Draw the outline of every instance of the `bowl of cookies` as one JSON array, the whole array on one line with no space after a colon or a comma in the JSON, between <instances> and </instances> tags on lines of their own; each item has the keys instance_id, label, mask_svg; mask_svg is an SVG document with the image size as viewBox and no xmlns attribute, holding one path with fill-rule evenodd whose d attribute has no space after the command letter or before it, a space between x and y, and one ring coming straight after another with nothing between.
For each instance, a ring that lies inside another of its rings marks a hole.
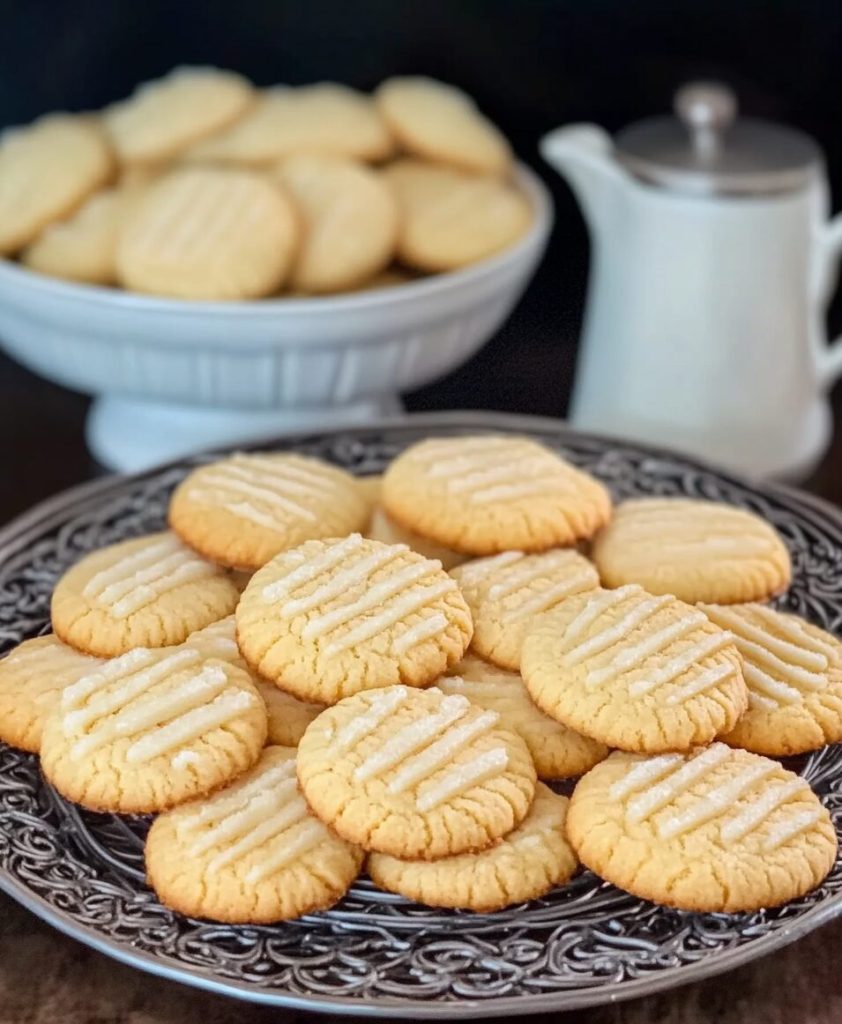
<instances>
[{"instance_id":1,"label":"bowl of cookies","mask_svg":"<svg viewBox=\"0 0 842 1024\"><path fill-rule=\"evenodd\" d=\"M334 419L349 420L399 408L398 395L448 372L472 356L508 316L541 258L552 222L551 200L536 174L514 160L506 139L463 92L424 77L390 79L369 96L334 83L260 89L230 71L183 67L97 114L54 114L4 134L0 143L0 258L0 342L10 355L49 379L96 396L87 425L93 453L108 466L128 470L215 444L235 442Z\"/></svg>"}]
</instances>

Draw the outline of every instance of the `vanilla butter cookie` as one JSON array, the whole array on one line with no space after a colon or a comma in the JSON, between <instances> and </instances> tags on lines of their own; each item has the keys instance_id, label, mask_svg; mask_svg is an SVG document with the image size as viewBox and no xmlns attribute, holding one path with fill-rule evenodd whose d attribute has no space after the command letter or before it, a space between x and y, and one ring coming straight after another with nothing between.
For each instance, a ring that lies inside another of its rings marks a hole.
<instances>
[{"instance_id":1,"label":"vanilla butter cookie","mask_svg":"<svg viewBox=\"0 0 842 1024\"><path fill-rule=\"evenodd\" d=\"M423 441L408 448L393 461L384 475L382 497L384 510L398 525L465 554L486 555L509 550L540 551L553 547L571 545L594 534L611 517L611 499L602 484L541 445L523 436L457 436Z\"/></svg>"},{"instance_id":2,"label":"vanilla butter cookie","mask_svg":"<svg viewBox=\"0 0 842 1024\"><path fill-rule=\"evenodd\" d=\"M229 923L258 924L287 920L330 907L343 896L360 871L363 853L331 833L309 810L297 787L295 772L295 750L273 745L264 751L258 763L232 785L207 798L195 800L159 816L150 829L144 850L148 880L163 904L185 915Z\"/></svg>"},{"instance_id":3,"label":"vanilla butter cookie","mask_svg":"<svg viewBox=\"0 0 842 1024\"><path fill-rule=\"evenodd\" d=\"M633 584L616 590L601 590L572 597L532 623L522 649L521 672L531 697L545 713L573 729L615 748L648 753L691 749L731 730L747 707L748 699L739 655L730 634L711 623L704 614L669 595L652 596Z\"/></svg>"},{"instance_id":4,"label":"vanilla butter cookie","mask_svg":"<svg viewBox=\"0 0 842 1024\"><path fill-rule=\"evenodd\" d=\"M78 652L62 643L53 634L25 641L13 649L0 660L0 741L32 753L39 753L44 719L56 705L63 689L100 664L100 660Z\"/></svg>"},{"instance_id":5,"label":"vanilla butter cookie","mask_svg":"<svg viewBox=\"0 0 842 1024\"><path fill-rule=\"evenodd\" d=\"M482 657L504 669L519 671L521 650L525 634L534 617L551 609L570 596L599 588L599 577L595 568L584 556L571 549L556 549L530 556L521 551L507 551L495 556L474 560L451 571L470 608L474 624L473 649Z\"/></svg>"},{"instance_id":6,"label":"vanilla butter cookie","mask_svg":"<svg viewBox=\"0 0 842 1024\"><path fill-rule=\"evenodd\" d=\"M402 545L384 545L353 534L341 540L312 540L281 554L256 573L245 590L236 611L238 646L253 671L304 701L331 704L358 691L403 683L418 687L428 685L462 657L471 638L471 616L457 586L436 561L426 559Z\"/></svg>"},{"instance_id":7,"label":"vanilla butter cookie","mask_svg":"<svg viewBox=\"0 0 842 1024\"><path fill-rule=\"evenodd\" d=\"M567 835L580 860L600 877L641 898L695 912L740 912L775 906L805 894L818 885L832 868L838 847L829 814L804 780L782 768L778 762L718 743L706 749L649 758L617 752L589 772L575 787L567 818Z\"/></svg>"},{"instance_id":8,"label":"vanilla butter cookie","mask_svg":"<svg viewBox=\"0 0 842 1024\"><path fill-rule=\"evenodd\" d=\"M499 714L501 726L518 734L525 742L535 765L538 778L546 780L558 780L582 774L608 755L609 751L605 745L573 731L542 712L531 699L519 674L496 667L469 653L463 660L452 669L452 674L437 680L436 685L444 694L461 694L477 706Z\"/></svg>"},{"instance_id":9,"label":"vanilla butter cookie","mask_svg":"<svg viewBox=\"0 0 842 1024\"><path fill-rule=\"evenodd\" d=\"M0 255L14 254L34 239L49 224L69 216L86 198L110 179L114 171L114 158L106 138L93 119L77 115L53 114L39 119L29 126L7 130L0 137Z\"/></svg>"},{"instance_id":10,"label":"vanilla butter cookie","mask_svg":"<svg viewBox=\"0 0 842 1024\"><path fill-rule=\"evenodd\" d=\"M595 538L591 553L604 585L611 588L635 582L654 594L670 593L689 603L704 602L727 604L764 600L787 589L791 574L790 557L783 542L771 526L750 512L721 503L677 498L649 498L626 501L616 508L611 523Z\"/></svg>"},{"instance_id":11,"label":"vanilla butter cookie","mask_svg":"<svg viewBox=\"0 0 842 1024\"><path fill-rule=\"evenodd\" d=\"M198 650L182 646L174 649L135 649L83 676L62 691L58 704L44 722L41 746L41 765L46 777L62 795L93 810L121 813L148 813L163 810L226 784L255 763L265 742L267 726L265 707L246 672L225 661L204 658Z\"/></svg>"},{"instance_id":12,"label":"vanilla butter cookie","mask_svg":"<svg viewBox=\"0 0 842 1024\"><path fill-rule=\"evenodd\" d=\"M714 624L730 632L742 659L743 673L748 689L748 709L732 731L721 737L725 742L757 753L780 757L808 752L842 740L842 644L837 638L796 616L780 612L760 604L722 606L701 604L700 608Z\"/></svg>"},{"instance_id":13,"label":"vanilla butter cookie","mask_svg":"<svg viewBox=\"0 0 842 1024\"><path fill-rule=\"evenodd\" d=\"M237 300L263 297L279 289L289 273L298 239L298 227L295 210L280 190L258 173L200 166L176 169L151 185L120 232L116 254L117 279L127 288L157 295L200 300Z\"/></svg>"},{"instance_id":14,"label":"vanilla butter cookie","mask_svg":"<svg viewBox=\"0 0 842 1024\"><path fill-rule=\"evenodd\" d=\"M552 889L569 881L577 867L577 859L565 836L565 820L569 801L538 782L532 807L521 824L488 849L478 852L447 857L431 862L402 860L385 854L371 853L367 860L367 869L373 881L382 888L428 906L491 912L546 895Z\"/></svg>"},{"instance_id":15,"label":"vanilla butter cookie","mask_svg":"<svg viewBox=\"0 0 842 1024\"><path fill-rule=\"evenodd\" d=\"M111 545L85 556L59 579L52 595L51 614L53 628L59 639L85 653L106 657L122 654L136 647L160 647L181 643L193 632L233 612L239 596L236 587L223 570L202 558L183 544L174 534L162 532Z\"/></svg>"},{"instance_id":16,"label":"vanilla butter cookie","mask_svg":"<svg viewBox=\"0 0 842 1024\"><path fill-rule=\"evenodd\" d=\"M377 106L384 119L404 150L424 158L479 173L504 174L510 167L512 160L511 150L504 136L478 109L470 97L457 88L430 78L418 76L391 78L382 83L375 95Z\"/></svg>"},{"instance_id":17,"label":"vanilla butter cookie","mask_svg":"<svg viewBox=\"0 0 842 1024\"><path fill-rule=\"evenodd\" d=\"M174 491L169 508L169 526L191 547L218 563L239 569L257 570L277 554L311 539L345 535L364 527L368 516L368 504L351 475L322 461L294 454L238 454L194 469Z\"/></svg>"},{"instance_id":18,"label":"vanilla butter cookie","mask_svg":"<svg viewBox=\"0 0 842 1024\"><path fill-rule=\"evenodd\" d=\"M303 735L297 751L298 778L306 800L318 817L341 837L366 849L407 859L428 860L484 849L519 825L529 810L535 790L535 769L524 741L501 726L499 714L474 707L464 695L446 695L436 688L425 690L397 686L356 694L322 713Z\"/></svg>"}]
</instances>

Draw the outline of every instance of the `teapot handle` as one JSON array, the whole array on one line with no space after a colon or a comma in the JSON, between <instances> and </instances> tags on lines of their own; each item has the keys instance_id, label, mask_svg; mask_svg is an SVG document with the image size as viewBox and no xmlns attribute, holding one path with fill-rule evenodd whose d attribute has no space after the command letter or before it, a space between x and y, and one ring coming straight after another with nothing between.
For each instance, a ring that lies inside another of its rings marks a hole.
<instances>
[{"instance_id":1,"label":"teapot handle","mask_svg":"<svg viewBox=\"0 0 842 1024\"><path fill-rule=\"evenodd\" d=\"M842 214L839 214L822 228L819 240L820 247L819 260L825 285L824 294L819 297L823 308L833 288L834 280L842 252ZM842 335L819 347L816 353L819 379L824 389L829 389L842 373Z\"/></svg>"}]
</instances>

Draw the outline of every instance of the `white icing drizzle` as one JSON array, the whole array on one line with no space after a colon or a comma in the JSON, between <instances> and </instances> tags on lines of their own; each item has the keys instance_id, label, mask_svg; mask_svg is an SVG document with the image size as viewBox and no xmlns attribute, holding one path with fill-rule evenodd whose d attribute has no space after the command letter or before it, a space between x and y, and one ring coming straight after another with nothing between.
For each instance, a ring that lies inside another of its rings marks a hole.
<instances>
[{"instance_id":1,"label":"white icing drizzle","mask_svg":"<svg viewBox=\"0 0 842 1024\"><path fill-rule=\"evenodd\" d=\"M828 681L826 674L811 671L800 666L790 664L753 642L736 636L735 643L742 657L761 669L783 676L786 682L801 687L806 690L815 692L826 688Z\"/></svg>"},{"instance_id":2,"label":"white icing drizzle","mask_svg":"<svg viewBox=\"0 0 842 1024\"><path fill-rule=\"evenodd\" d=\"M522 560L525 556L523 552L511 550L497 555L471 561L459 567L454 574L462 586L469 587L476 586L499 571Z\"/></svg>"},{"instance_id":3,"label":"white icing drizzle","mask_svg":"<svg viewBox=\"0 0 842 1024\"><path fill-rule=\"evenodd\" d=\"M416 801L416 808L421 813L429 812L448 800L484 781L501 773L508 766L508 753L503 747L497 747L483 753L467 763L453 766L442 778L429 785L420 792Z\"/></svg>"},{"instance_id":4,"label":"white icing drizzle","mask_svg":"<svg viewBox=\"0 0 842 1024\"><path fill-rule=\"evenodd\" d=\"M334 742L339 750L347 750L356 746L359 740L373 732L379 725L393 714L406 700L408 693L406 686L396 686L375 698L369 706L367 711L353 719L342 727L334 738Z\"/></svg>"},{"instance_id":5,"label":"white icing drizzle","mask_svg":"<svg viewBox=\"0 0 842 1024\"><path fill-rule=\"evenodd\" d=\"M622 673L634 670L649 656L660 652L670 644L682 638L706 622L705 616L698 612L692 612L669 624L665 627L647 636L636 644L625 647L616 654L607 665L593 669L587 673L586 684L590 687L595 687L614 679ZM671 597L664 597L657 607L662 607L672 601Z\"/></svg>"},{"instance_id":6,"label":"white icing drizzle","mask_svg":"<svg viewBox=\"0 0 842 1024\"><path fill-rule=\"evenodd\" d=\"M610 799L618 801L646 787L655 782L684 762L683 756L679 754L666 754L642 760L611 786L608 794Z\"/></svg>"},{"instance_id":7,"label":"white icing drizzle","mask_svg":"<svg viewBox=\"0 0 842 1024\"><path fill-rule=\"evenodd\" d=\"M792 797L809 792L809 787L803 779L797 778L791 781L770 786L754 799L743 810L723 821L720 830L720 839L727 845L740 841L762 824L771 814Z\"/></svg>"},{"instance_id":8,"label":"white icing drizzle","mask_svg":"<svg viewBox=\"0 0 842 1024\"><path fill-rule=\"evenodd\" d=\"M200 763L202 759L198 753L190 750L180 750L171 758L171 767L176 770L181 770L191 765L196 765Z\"/></svg>"},{"instance_id":9,"label":"white icing drizzle","mask_svg":"<svg viewBox=\"0 0 842 1024\"><path fill-rule=\"evenodd\" d=\"M403 546L379 548L367 556L359 559L346 568L342 569L308 594L299 598L290 598L280 608L281 614L288 617L308 612L366 582L371 573L385 566L407 549Z\"/></svg>"},{"instance_id":10,"label":"white icing drizzle","mask_svg":"<svg viewBox=\"0 0 842 1024\"><path fill-rule=\"evenodd\" d=\"M802 656L805 650L822 654L830 663L838 659L839 653L837 646L832 642L809 632L798 618L792 615L782 613L763 605L751 605L753 613L773 629L782 632L795 646ZM776 649L767 643L770 649Z\"/></svg>"},{"instance_id":11,"label":"white icing drizzle","mask_svg":"<svg viewBox=\"0 0 842 1024\"><path fill-rule=\"evenodd\" d=\"M504 501L533 496L540 496L548 494L569 493L570 489L561 487L561 478L554 478L551 482L544 480L529 480L498 485L475 491L467 496L469 501L473 504L482 504L499 501Z\"/></svg>"},{"instance_id":12,"label":"white icing drizzle","mask_svg":"<svg viewBox=\"0 0 842 1024\"><path fill-rule=\"evenodd\" d=\"M192 487L187 493L187 498L197 503L212 505L237 517L254 523L268 529L277 530L280 524L276 517L262 512L250 502L229 500L220 497L219 491L203 488Z\"/></svg>"},{"instance_id":13,"label":"white icing drizzle","mask_svg":"<svg viewBox=\"0 0 842 1024\"><path fill-rule=\"evenodd\" d=\"M684 765L650 788L633 797L628 803L626 814L628 821L635 823L642 822L652 814L674 800L694 782L731 757L732 753L728 747L721 743L716 743L684 763Z\"/></svg>"},{"instance_id":14,"label":"white icing drizzle","mask_svg":"<svg viewBox=\"0 0 842 1024\"><path fill-rule=\"evenodd\" d=\"M280 785L295 775L295 760L291 758L274 765L267 771L263 771L246 781L236 783L225 791L226 795L213 797L210 801L201 805L182 825L178 830L178 834L197 826L220 821L225 817L242 807L261 793Z\"/></svg>"},{"instance_id":15,"label":"white icing drizzle","mask_svg":"<svg viewBox=\"0 0 842 1024\"><path fill-rule=\"evenodd\" d=\"M319 846L329 835L324 826L314 818L310 817L299 825L290 837L285 837L284 844L273 854L268 854L261 862L250 869L246 876L246 883L250 885L257 883L287 866L295 860Z\"/></svg>"},{"instance_id":16,"label":"white icing drizzle","mask_svg":"<svg viewBox=\"0 0 842 1024\"><path fill-rule=\"evenodd\" d=\"M627 612L614 622L563 653L562 660L565 665L573 666L600 653L624 639L631 630L639 626L661 608L675 599L669 596L652 597L650 596L636 602Z\"/></svg>"},{"instance_id":17,"label":"white icing drizzle","mask_svg":"<svg viewBox=\"0 0 842 1024\"><path fill-rule=\"evenodd\" d=\"M673 680L705 658L712 656L730 644L731 640L730 634L723 632L707 634L701 639L675 656L643 678L632 682L629 687L629 694L634 697L645 695L660 686Z\"/></svg>"},{"instance_id":18,"label":"white icing drizzle","mask_svg":"<svg viewBox=\"0 0 842 1024\"><path fill-rule=\"evenodd\" d=\"M61 709L69 710L81 705L89 695L113 681L138 670L156 660L156 653L146 648L136 648L123 655L110 661L94 672L84 676L63 691L61 699Z\"/></svg>"},{"instance_id":19,"label":"white icing drizzle","mask_svg":"<svg viewBox=\"0 0 842 1024\"><path fill-rule=\"evenodd\" d=\"M488 437L474 442L459 442L457 455L451 455L456 446L447 442L429 445L423 454L424 458L416 457L420 465L428 467L425 475L430 479L434 479L469 472L487 465L495 465L501 452L505 452L510 462L524 446L515 447L510 439ZM531 454L533 450L530 445L527 451Z\"/></svg>"},{"instance_id":20,"label":"white icing drizzle","mask_svg":"<svg viewBox=\"0 0 842 1024\"><path fill-rule=\"evenodd\" d=\"M220 465L216 471L221 479L228 481L232 479L248 485L253 485L263 490L276 499L288 500L290 494L299 496L309 500L317 499L326 491L322 481L315 482L313 477L301 473L291 466L286 464L256 471L253 466L234 461L226 465ZM332 492L333 488L328 486L328 491Z\"/></svg>"},{"instance_id":21,"label":"white icing drizzle","mask_svg":"<svg viewBox=\"0 0 842 1024\"><path fill-rule=\"evenodd\" d=\"M249 823L251 830L236 840L226 849L222 851L210 860L207 867L208 873L214 873L246 856L295 825L309 817L309 811L303 799L299 796L284 808L275 810L270 818Z\"/></svg>"},{"instance_id":22,"label":"white icing drizzle","mask_svg":"<svg viewBox=\"0 0 842 1024\"><path fill-rule=\"evenodd\" d=\"M799 835L822 818L822 809L818 806L792 816L787 821L782 821L771 829L767 835L763 845L764 852L772 852L793 838Z\"/></svg>"},{"instance_id":23,"label":"white icing drizzle","mask_svg":"<svg viewBox=\"0 0 842 1024\"><path fill-rule=\"evenodd\" d=\"M564 641L571 647L603 613L632 596L643 594L642 588L635 584L621 587L615 590L600 591L590 599L568 625L564 634Z\"/></svg>"},{"instance_id":24,"label":"white icing drizzle","mask_svg":"<svg viewBox=\"0 0 842 1024\"><path fill-rule=\"evenodd\" d=\"M759 645L760 649L770 652L789 665L796 665L815 672L825 672L828 666L828 661L833 655L833 651L828 644L818 643L789 618L761 606L752 606L753 613L769 626L768 630L753 623L745 612L741 613L729 608L712 605L701 605L702 609L711 620L728 628L733 634L738 645L741 640L753 642L753 650ZM772 629L785 633L787 639L783 639L773 633Z\"/></svg>"},{"instance_id":25,"label":"white icing drizzle","mask_svg":"<svg viewBox=\"0 0 842 1024\"><path fill-rule=\"evenodd\" d=\"M298 801L304 802L298 793L296 778L287 777L276 778L270 786L268 777L264 775L264 790L252 792L246 802L241 801L233 810L223 816L219 816L210 827L201 832L189 848L189 856L199 856L222 844L237 840L272 815Z\"/></svg>"},{"instance_id":26,"label":"white icing drizzle","mask_svg":"<svg viewBox=\"0 0 842 1024\"><path fill-rule=\"evenodd\" d=\"M441 633L447 628L448 621L444 613L438 612L423 619L418 623L408 628L392 642L392 653L397 656L401 656L414 646Z\"/></svg>"},{"instance_id":27,"label":"white icing drizzle","mask_svg":"<svg viewBox=\"0 0 842 1024\"><path fill-rule=\"evenodd\" d=\"M534 480L535 475L547 470L557 470L556 462L539 453L517 461L495 462L493 465L462 474L454 474L447 482L447 491L452 494L460 494L493 484L510 481L516 486L525 480Z\"/></svg>"},{"instance_id":28,"label":"white icing drizzle","mask_svg":"<svg viewBox=\"0 0 842 1024\"><path fill-rule=\"evenodd\" d=\"M733 778L728 780L706 793L680 812L665 817L658 825L658 833L661 838L667 840L680 836L728 811L741 796L756 783L778 769L774 762L765 763L761 761L750 765Z\"/></svg>"},{"instance_id":29,"label":"white icing drizzle","mask_svg":"<svg viewBox=\"0 0 842 1024\"><path fill-rule=\"evenodd\" d=\"M589 571L581 574L564 580L524 601L515 608L506 613L509 620L514 621L545 612L565 598L594 588L598 584Z\"/></svg>"},{"instance_id":30,"label":"white icing drizzle","mask_svg":"<svg viewBox=\"0 0 842 1024\"><path fill-rule=\"evenodd\" d=\"M391 779L388 786L389 792L400 793L417 784L443 767L466 745L492 728L499 722L499 715L493 711L485 711L470 721L458 723L450 728L437 740L419 754L407 760Z\"/></svg>"},{"instance_id":31,"label":"white icing drizzle","mask_svg":"<svg viewBox=\"0 0 842 1024\"><path fill-rule=\"evenodd\" d=\"M508 571L499 572L500 579L489 587L487 593L488 598L493 601L499 600L525 587L537 580L548 577L551 573L558 570L558 566L552 566L539 555L538 558L529 560L526 565L521 565Z\"/></svg>"},{"instance_id":32,"label":"white icing drizzle","mask_svg":"<svg viewBox=\"0 0 842 1024\"><path fill-rule=\"evenodd\" d=\"M748 687L756 696L770 700L774 706L797 703L803 701L803 694L797 689L781 681L774 678L749 661L743 661L743 676Z\"/></svg>"},{"instance_id":33,"label":"white icing drizzle","mask_svg":"<svg viewBox=\"0 0 842 1024\"><path fill-rule=\"evenodd\" d=\"M126 618L178 587L188 583L211 577L217 573L213 565L186 554L180 558L179 564L164 569L163 564L159 567L160 571L158 575L143 582L133 588L121 599L112 604L110 610L113 617ZM106 604L105 595L101 596L100 603Z\"/></svg>"},{"instance_id":34,"label":"white icing drizzle","mask_svg":"<svg viewBox=\"0 0 842 1024\"><path fill-rule=\"evenodd\" d=\"M761 695L750 689L748 695L748 701L749 707L758 710L776 710L779 706L777 701Z\"/></svg>"},{"instance_id":35,"label":"white icing drizzle","mask_svg":"<svg viewBox=\"0 0 842 1024\"><path fill-rule=\"evenodd\" d=\"M187 496L193 500L210 500L211 504L227 503L251 499L262 503L269 508L269 512L276 526L282 521L273 513L281 511L314 522L318 518L311 508L281 492L269 481L262 477L248 473L231 465L225 467L219 466L203 478L201 488L193 488ZM303 489L289 481L283 481L284 489L292 493L300 493ZM311 499L316 496L309 489L305 494ZM205 498L197 498L197 493L201 493Z\"/></svg>"},{"instance_id":36,"label":"white icing drizzle","mask_svg":"<svg viewBox=\"0 0 842 1024\"><path fill-rule=\"evenodd\" d=\"M677 690L669 694L666 699L666 705L671 706L681 704L690 698L705 692L732 676L737 670L731 662L723 662L707 669L695 676Z\"/></svg>"},{"instance_id":37,"label":"white icing drizzle","mask_svg":"<svg viewBox=\"0 0 842 1024\"><path fill-rule=\"evenodd\" d=\"M319 555L302 563L279 579L265 586L262 591L262 597L267 601L274 601L292 594L299 587L314 580L340 563L350 554L364 545L363 538L358 534L351 534L340 542L331 545Z\"/></svg>"},{"instance_id":38,"label":"white icing drizzle","mask_svg":"<svg viewBox=\"0 0 842 1024\"><path fill-rule=\"evenodd\" d=\"M175 535L168 535L152 544L142 546L140 550L124 558L93 575L82 590L82 596L89 599L94 599L111 584L125 580L135 571L153 564L161 558L185 549Z\"/></svg>"}]
</instances>

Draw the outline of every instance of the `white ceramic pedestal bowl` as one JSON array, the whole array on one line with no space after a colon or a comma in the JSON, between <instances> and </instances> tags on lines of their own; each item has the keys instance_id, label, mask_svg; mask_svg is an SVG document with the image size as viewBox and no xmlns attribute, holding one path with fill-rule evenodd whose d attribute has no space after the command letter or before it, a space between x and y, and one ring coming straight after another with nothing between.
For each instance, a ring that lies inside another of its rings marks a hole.
<instances>
[{"instance_id":1,"label":"white ceramic pedestal bowl","mask_svg":"<svg viewBox=\"0 0 842 1024\"><path fill-rule=\"evenodd\" d=\"M61 281L0 259L0 344L13 358L52 381L95 396L87 424L88 443L94 455L109 468L130 471L217 445L234 444L292 430L358 420L400 409L399 392L423 385L464 363L492 336L514 307L543 254L553 217L549 193L533 173L519 165L516 178L534 206L535 216L530 232L504 253L465 269L384 289L319 298L286 298L237 303L171 300Z\"/></svg>"}]
</instances>

